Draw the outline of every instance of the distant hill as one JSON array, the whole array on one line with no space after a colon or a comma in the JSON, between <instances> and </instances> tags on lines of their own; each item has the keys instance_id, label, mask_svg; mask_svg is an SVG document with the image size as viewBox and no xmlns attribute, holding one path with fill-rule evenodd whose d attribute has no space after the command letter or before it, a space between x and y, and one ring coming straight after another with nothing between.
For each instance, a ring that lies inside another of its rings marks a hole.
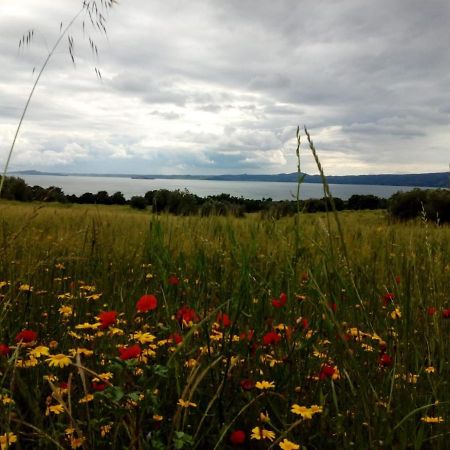
<instances>
[{"instance_id":1,"label":"distant hill","mask_svg":"<svg viewBox=\"0 0 450 450\"><path fill-rule=\"evenodd\" d=\"M445 188L449 187L449 172L440 172L438 173L402 174L355 175L337 176L327 176L327 180L331 184L377 185L420 187L426 187ZM71 173L62 173L42 172L34 170L10 172L11 175L40 175L63 176L87 176L110 177L121 177L139 179L180 179L203 180L234 181L254 181L277 182L296 182L298 179L298 173L283 173L271 175L259 174L242 174L234 175L230 174L218 175L164 175L152 174L146 175L124 174L93 174ZM305 174L304 183L321 183L321 177L318 175L313 175Z\"/></svg>"}]
</instances>

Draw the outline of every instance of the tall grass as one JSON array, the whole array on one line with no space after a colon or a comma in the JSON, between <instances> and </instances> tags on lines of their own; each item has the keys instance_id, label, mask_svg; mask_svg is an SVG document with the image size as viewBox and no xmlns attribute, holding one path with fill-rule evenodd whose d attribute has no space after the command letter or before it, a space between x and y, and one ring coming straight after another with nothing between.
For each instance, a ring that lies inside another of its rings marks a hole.
<instances>
[{"instance_id":1,"label":"tall grass","mask_svg":"<svg viewBox=\"0 0 450 450\"><path fill-rule=\"evenodd\" d=\"M77 426L85 448L213 448L228 448L232 431L244 430L248 448L269 448L286 439L311 448L445 448L448 437L449 400L448 326L442 312L449 307L450 229L426 223L388 224L381 212L339 212L341 231L321 213L273 221L256 215L245 218L155 216L118 207L50 206L37 210L31 205L0 203L1 231L0 281L9 282L2 287L1 343L9 344L13 352L1 359L2 392L16 402L1 413L0 434L13 430L23 445L38 448L76 445L76 438L64 434L64 428ZM42 357L35 367L21 368L17 361L26 360L29 349L14 345L14 338L23 328L37 329L39 346L58 341L58 347L49 353L68 354L69 348L84 347L94 350L94 359L82 355L78 365L85 367L83 384L75 357L67 368L50 368ZM141 344L156 353L139 359L120 360L116 346L136 342L130 335L137 331L153 333L158 344ZM125 331L123 336L106 329L106 336L96 336L98 330L76 330L77 323L96 323L95 315L111 309L123 314L114 326ZM68 412L45 415L47 403L58 403L44 375L58 375L58 383L71 379L70 398L63 396ZM136 314L135 303L145 292L157 295L158 309L145 314ZM308 420L289 412L293 404L323 406L323 412ZM97 393L91 386L92 373L113 372L112 385ZM195 310L199 321L181 325L175 316L184 304ZM275 441L250 439L251 430L257 426L275 432ZM253 387L256 381L274 381L275 387L265 392ZM273 330L281 337L277 344L266 345L263 337ZM182 344L167 343L166 338L175 332L183 336ZM301 227L302 245L299 256L294 221ZM73 314L65 318L58 310L63 305L73 307ZM283 291L287 296L286 304L278 308L273 305ZM33 218L16 238L15 232L30 214ZM176 405L180 398L198 405L185 408ZM342 238L349 255L348 264L340 250ZM218 313L227 314L232 324L224 326ZM95 396L90 403L78 403L87 393ZM443 423L427 423L425 417L443 418ZM324 366L333 367L333 375L324 374ZM100 427L112 427L102 438ZM87 298L94 293L103 294L98 300ZM270 421L261 420L260 413L268 414ZM255 330L251 341L243 335Z\"/></svg>"}]
</instances>

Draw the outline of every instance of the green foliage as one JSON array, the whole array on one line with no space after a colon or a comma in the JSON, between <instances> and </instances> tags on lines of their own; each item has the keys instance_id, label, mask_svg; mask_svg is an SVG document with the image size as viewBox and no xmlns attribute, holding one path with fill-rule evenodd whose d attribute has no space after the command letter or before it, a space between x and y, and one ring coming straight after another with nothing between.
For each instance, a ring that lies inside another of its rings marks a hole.
<instances>
[{"instance_id":1,"label":"green foliage","mask_svg":"<svg viewBox=\"0 0 450 450\"><path fill-rule=\"evenodd\" d=\"M450 191L445 189L427 190L414 189L408 192L400 192L391 197L388 209L391 218L398 220L409 220L424 216L429 220L439 223L450 223Z\"/></svg>"}]
</instances>

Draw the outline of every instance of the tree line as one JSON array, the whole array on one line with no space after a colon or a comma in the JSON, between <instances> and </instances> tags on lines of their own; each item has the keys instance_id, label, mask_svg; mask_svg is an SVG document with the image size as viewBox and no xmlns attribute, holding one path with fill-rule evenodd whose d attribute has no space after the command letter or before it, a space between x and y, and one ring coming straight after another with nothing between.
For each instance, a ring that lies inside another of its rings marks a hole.
<instances>
[{"instance_id":1,"label":"tree line","mask_svg":"<svg viewBox=\"0 0 450 450\"><path fill-rule=\"evenodd\" d=\"M110 195L104 190L94 193L87 192L79 196L73 195L66 195L61 188L52 186L47 188L27 185L23 179L16 177L6 177L2 196L6 199L20 201L32 201L89 204L116 205L128 205L133 208L142 210L149 209L157 213L169 213L177 215L230 215L241 217L248 213L260 212L264 217L278 218L294 215L299 210L310 213L330 211L332 207L328 198L300 200L298 205L296 200L275 201L270 198L256 199L249 199L224 194L201 197L186 190L176 190L172 191L165 189L154 190L146 192L144 196L133 196L128 201L120 191L114 193ZM450 222L450 191L446 189L416 189L406 192L399 192L387 199L371 195L352 195L347 201L334 197L334 205L337 210L370 210L383 209L388 211L390 218L398 220L407 220L422 216L439 223Z\"/></svg>"}]
</instances>

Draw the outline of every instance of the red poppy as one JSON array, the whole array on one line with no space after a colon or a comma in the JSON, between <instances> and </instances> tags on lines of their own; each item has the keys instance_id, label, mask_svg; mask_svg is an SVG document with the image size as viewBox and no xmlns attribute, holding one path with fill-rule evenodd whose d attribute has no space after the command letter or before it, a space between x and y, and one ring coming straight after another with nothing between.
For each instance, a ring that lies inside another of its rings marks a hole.
<instances>
[{"instance_id":1,"label":"red poppy","mask_svg":"<svg viewBox=\"0 0 450 450\"><path fill-rule=\"evenodd\" d=\"M428 307L427 310L427 314L430 316L434 316L436 314L437 310L437 308L435 307Z\"/></svg>"},{"instance_id":2,"label":"red poppy","mask_svg":"<svg viewBox=\"0 0 450 450\"><path fill-rule=\"evenodd\" d=\"M309 322L307 318L301 318L300 323L305 331L307 329L309 328Z\"/></svg>"},{"instance_id":3,"label":"red poppy","mask_svg":"<svg viewBox=\"0 0 450 450\"><path fill-rule=\"evenodd\" d=\"M107 386L107 384L102 382L92 382L92 386L93 390L94 390L99 392L105 390Z\"/></svg>"},{"instance_id":4,"label":"red poppy","mask_svg":"<svg viewBox=\"0 0 450 450\"><path fill-rule=\"evenodd\" d=\"M171 275L168 280L168 283L173 286L175 286L179 284L180 282L179 278L175 275Z\"/></svg>"},{"instance_id":5,"label":"red poppy","mask_svg":"<svg viewBox=\"0 0 450 450\"><path fill-rule=\"evenodd\" d=\"M379 362L380 366L384 367L388 367L392 365L393 359L392 357L385 353L382 353L379 358Z\"/></svg>"},{"instance_id":6,"label":"red poppy","mask_svg":"<svg viewBox=\"0 0 450 450\"><path fill-rule=\"evenodd\" d=\"M323 380L327 378L331 378L335 373L336 371L334 367L330 365L326 364L323 364L320 370L319 375L319 380Z\"/></svg>"},{"instance_id":7,"label":"red poppy","mask_svg":"<svg viewBox=\"0 0 450 450\"><path fill-rule=\"evenodd\" d=\"M398 286L401 282L401 278L398 274L395 278L395 281Z\"/></svg>"},{"instance_id":8,"label":"red poppy","mask_svg":"<svg viewBox=\"0 0 450 450\"><path fill-rule=\"evenodd\" d=\"M32 330L24 329L16 335L15 340L17 342L29 343L37 340L37 334L36 332Z\"/></svg>"},{"instance_id":9,"label":"red poppy","mask_svg":"<svg viewBox=\"0 0 450 450\"><path fill-rule=\"evenodd\" d=\"M287 300L287 296L286 294L282 292L279 297L278 299L272 299L272 302L271 302L274 307L279 308L283 307L286 304Z\"/></svg>"},{"instance_id":10,"label":"red poppy","mask_svg":"<svg viewBox=\"0 0 450 450\"><path fill-rule=\"evenodd\" d=\"M244 444L246 440L246 436L244 431L242 430L234 430L230 435L229 439L231 444L234 445L240 445Z\"/></svg>"},{"instance_id":11,"label":"red poppy","mask_svg":"<svg viewBox=\"0 0 450 450\"><path fill-rule=\"evenodd\" d=\"M255 386L255 382L253 380L249 379L245 379L240 382L240 384L241 388L246 391L252 390Z\"/></svg>"},{"instance_id":12,"label":"red poppy","mask_svg":"<svg viewBox=\"0 0 450 450\"><path fill-rule=\"evenodd\" d=\"M225 313L220 312L217 316L217 321L221 326L225 328L230 327L231 323L231 321L228 315Z\"/></svg>"},{"instance_id":13,"label":"red poppy","mask_svg":"<svg viewBox=\"0 0 450 450\"><path fill-rule=\"evenodd\" d=\"M199 318L194 309L189 307L185 305L184 305L177 311L176 316L177 321L181 324L184 322L188 323L193 322L198 322Z\"/></svg>"},{"instance_id":14,"label":"red poppy","mask_svg":"<svg viewBox=\"0 0 450 450\"><path fill-rule=\"evenodd\" d=\"M135 344L127 347L123 347L119 348L120 358L122 360L126 360L136 358L140 356L141 352L141 348L139 344Z\"/></svg>"},{"instance_id":15,"label":"red poppy","mask_svg":"<svg viewBox=\"0 0 450 450\"><path fill-rule=\"evenodd\" d=\"M240 340L242 341L248 339L246 340L251 341L253 339L254 335L254 331L255 330L251 329L247 332L242 332L240 335Z\"/></svg>"},{"instance_id":16,"label":"red poppy","mask_svg":"<svg viewBox=\"0 0 450 450\"><path fill-rule=\"evenodd\" d=\"M389 292L385 294L384 293L383 299L384 305L388 305L388 304L393 302L395 298L395 294L393 293Z\"/></svg>"},{"instance_id":17,"label":"red poppy","mask_svg":"<svg viewBox=\"0 0 450 450\"><path fill-rule=\"evenodd\" d=\"M8 345L4 344L0 344L0 356L8 356L10 354L11 350Z\"/></svg>"},{"instance_id":18,"label":"red poppy","mask_svg":"<svg viewBox=\"0 0 450 450\"><path fill-rule=\"evenodd\" d=\"M115 311L102 311L99 315L99 319L101 323L101 328L104 329L108 328L110 326L115 324L117 320L117 312Z\"/></svg>"},{"instance_id":19,"label":"red poppy","mask_svg":"<svg viewBox=\"0 0 450 450\"><path fill-rule=\"evenodd\" d=\"M281 336L277 333L273 331L270 331L263 336L263 344L267 346L269 345L273 345L279 343L281 339Z\"/></svg>"},{"instance_id":20,"label":"red poppy","mask_svg":"<svg viewBox=\"0 0 450 450\"><path fill-rule=\"evenodd\" d=\"M136 304L136 308L137 312L139 312L144 313L157 308L158 302L157 304L157 299L154 295L150 294L145 294L147 295L144 295L138 300Z\"/></svg>"},{"instance_id":21,"label":"red poppy","mask_svg":"<svg viewBox=\"0 0 450 450\"><path fill-rule=\"evenodd\" d=\"M450 308L446 308L448 309L444 309L442 313L443 318L447 319L450 318Z\"/></svg>"},{"instance_id":22,"label":"red poppy","mask_svg":"<svg viewBox=\"0 0 450 450\"><path fill-rule=\"evenodd\" d=\"M335 303L329 303L328 306L333 312L336 312L337 306L337 304Z\"/></svg>"},{"instance_id":23,"label":"red poppy","mask_svg":"<svg viewBox=\"0 0 450 450\"><path fill-rule=\"evenodd\" d=\"M173 343L177 345L181 343L183 341L183 337L178 333L175 332L170 335L169 334L168 340L172 341Z\"/></svg>"}]
</instances>

